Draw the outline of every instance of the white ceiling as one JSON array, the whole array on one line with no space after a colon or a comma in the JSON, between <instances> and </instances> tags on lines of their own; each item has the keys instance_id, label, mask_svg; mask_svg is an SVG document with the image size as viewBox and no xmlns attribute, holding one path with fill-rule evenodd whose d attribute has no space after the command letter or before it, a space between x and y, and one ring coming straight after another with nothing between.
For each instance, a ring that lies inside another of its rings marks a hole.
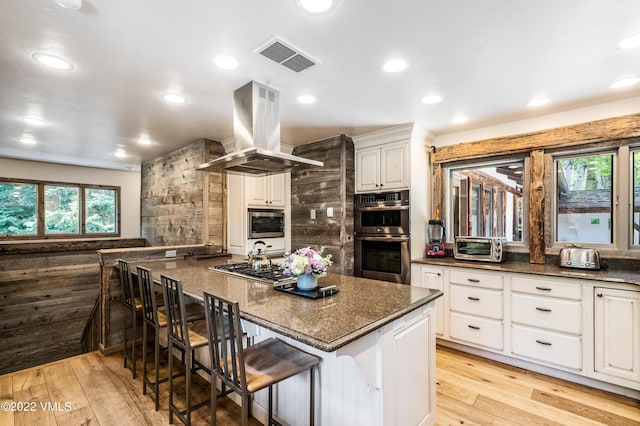
<instances>
[{"instance_id":1,"label":"white ceiling","mask_svg":"<svg viewBox=\"0 0 640 426\"><path fill-rule=\"evenodd\" d=\"M386 0L341 0L328 15L312 15L298 8L295 0L84 0L80 11L64 9L51 0L0 0L0 156L123 169L172 151L204 137L224 141L232 137L233 91L253 79L281 91L282 144L296 145L343 133L353 136L410 121L436 134L483 126L638 95L640 87L614 90L608 86L622 77L640 76L640 48L625 50L616 48L617 41L640 32L640 0ZM322 62L298 74L255 53L256 49L277 35ZM72 71L52 71L31 59L35 52L49 52L69 59L75 65ZM241 65L234 71L219 70L211 61L214 55L224 53L234 55ZM383 62L393 57L404 57L410 64L406 71L392 75L382 71ZM160 99L162 92L179 91L189 99L185 105L168 105ZM42 117L49 124L35 129L20 120L26 115ZM531 98L544 95L552 102L535 110L525 105ZM445 97L438 105L423 105L421 99L433 91ZM297 95L311 92L319 98L314 105L297 104ZM38 141L34 146L17 142L26 131ZM450 120L461 112L470 118L464 125L453 125ZM140 134L148 134L153 143L145 147L136 142ZM122 160L113 155L121 147L128 155Z\"/></svg>"}]
</instances>

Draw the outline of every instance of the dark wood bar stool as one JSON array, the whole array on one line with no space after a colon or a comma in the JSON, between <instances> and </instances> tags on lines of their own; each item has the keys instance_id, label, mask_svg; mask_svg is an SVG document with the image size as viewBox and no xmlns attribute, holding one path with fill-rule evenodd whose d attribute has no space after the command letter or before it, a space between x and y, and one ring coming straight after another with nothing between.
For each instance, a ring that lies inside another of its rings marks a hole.
<instances>
[{"instance_id":1,"label":"dark wood bar stool","mask_svg":"<svg viewBox=\"0 0 640 426\"><path fill-rule=\"evenodd\" d=\"M239 394L241 399L241 425L246 426L248 422L251 397L256 391L269 387L268 425L279 424L273 417L272 386L288 378L308 370L310 385L310 425L314 425L314 367L320 362L319 358L294 347L278 339L270 338L246 348L242 346L242 328L240 318L239 304L204 292L205 309L211 359L211 424L216 425L216 402L217 390L215 377L219 378L225 386Z\"/></svg>"},{"instance_id":2,"label":"dark wood bar stool","mask_svg":"<svg viewBox=\"0 0 640 426\"><path fill-rule=\"evenodd\" d=\"M132 367L132 373L134 380L137 376L136 369L136 358L137 322L138 316L142 314L142 302L140 297L136 296L133 285L129 263L126 260L118 259L120 279L123 291L123 304L124 308L123 317L123 349L124 367L127 368L127 363L129 360ZM128 328L130 318L132 325L132 339L128 339ZM131 347L131 353L129 357L128 348L129 344Z\"/></svg>"},{"instance_id":3,"label":"dark wood bar stool","mask_svg":"<svg viewBox=\"0 0 640 426\"><path fill-rule=\"evenodd\" d=\"M169 371L168 375L169 385L169 423L172 424L174 414L187 426L191 426L191 413L209 403L209 399L196 404L191 404L191 394L192 374L199 369L204 369L209 375L211 370L195 359L195 350L207 346L209 342L206 329L206 321L201 321L188 322L181 281L161 275L161 282L163 290L168 331ZM174 377L173 366L174 358L173 350L174 346L182 351L186 377L186 410L181 411L174 403Z\"/></svg>"}]
</instances>

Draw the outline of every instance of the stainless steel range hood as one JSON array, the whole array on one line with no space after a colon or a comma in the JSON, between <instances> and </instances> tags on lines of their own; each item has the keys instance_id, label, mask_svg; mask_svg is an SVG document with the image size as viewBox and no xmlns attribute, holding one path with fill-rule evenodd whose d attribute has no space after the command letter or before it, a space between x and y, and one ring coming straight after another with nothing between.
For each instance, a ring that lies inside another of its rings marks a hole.
<instances>
[{"instance_id":1,"label":"stainless steel range hood","mask_svg":"<svg viewBox=\"0 0 640 426\"><path fill-rule=\"evenodd\" d=\"M303 158L280 152L280 121L279 92L264 85L252 81L234 92L234 132L235 146L233 152L224 156L200 165L197 170L256 175L266 175L280 173L290 170L295 167L310 166L323 167L323 162Z\"/></svg>"}]
</instances>

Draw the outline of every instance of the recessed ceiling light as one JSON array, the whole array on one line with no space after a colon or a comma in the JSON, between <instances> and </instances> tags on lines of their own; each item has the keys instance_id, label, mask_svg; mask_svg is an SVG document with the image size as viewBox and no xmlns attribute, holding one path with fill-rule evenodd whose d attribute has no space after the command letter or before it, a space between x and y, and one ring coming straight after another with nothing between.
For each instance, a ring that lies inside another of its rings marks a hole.
<instances>
[{"instance_id":1,"label":"recessed ceiling light","mask_svg":"<svg viewBox=\"0 0 640 426\"><path fill-rule=\"evenodd\" d=\"M543 97L538 97L530 100L527 104L527 106L531 107L535 107L542 106L550 102L549 98Z\"/></svg>"},{"instance_id":2,"label":"recessed ceiling light","mask_svg":"<svg viewBox=\"0 0 640 426\"><path fill-rule=\"evenodd\" d=\"M439 95L435 94L431 94L424 97L423 97L421 102L424 104L435 104L440 102L443 98Z\"/></svg>"},{"instance_id":3,"label":"recessed ceiling light","mask_svg":"<svg viewBox=\"0 0 640 426\"><path fill-rule=\"evenodd\" d=\"M73 65L68 61L64 59L57 56L45 53L36 53L31 57L38 62L48 67L59 70L69 70L73 69Z\"/></svg>"},{"instance_id":4,"label":"recessed ceiling light","mask_svg":"<svg viewBox=\"0 0 640 426\"><path fill-rule=\"evenodd\" d=\"M314 95L308 94L304 94L299 96L298 95L297 101L302 104L311 104L316 102L316 98Z\"/></svg>"},{"instance_id":5,"label":"recessed ceiling light","mask_svg":"<svg viewBox=\"0 0 640 426\"><path fill-rule=\"evenodd\" d=\"M152 142L151 141L148 136L142 136L138 138L137 143L143 145L151 145Z\"/></svg>"},{"instance_id":6,"label":"recessed ceiling light","mask_svg":"<svg viewBox=\"0 0 640 426\"><path fill-rule=\"evenodd\" d=\"M122 149L117 149L114 154L115 157L120 158L125 158L127 157L126 152Z\"/></svg>"},{"instance_id":7,"label":"recessed ceiling light","mask_svg":"<svg viewBox=\"0 0 640 426\"><path fill-rule=\"evenodd\" d=\"M163 100L170 103L175 104L182 104L186 102L186 98L181 95L174 93L166 93L162 95Z\"/></svg>"},{"instance_id":8,"label":"recessed ceiling light","mask_svg":"<svg viewBox=\"0 0 640 426\"><path fill-rule=\"evenodd\" d=\"M640 78L634 77L630 77L632 78L627 78L619 80L613 83L610 87L614 89L630 87L640 82Z\"/></svg>"},{"instance_id":9,"label":"recessed ceiling light","mask_svg":"<svg viewBox=\"0 0 640 426\"><path fill-rule=\"evenodd\" d=\"M337 0L296 0L299 7L300 7L309 12L314 13L321 13L326 12L332 9L336 5Z\"/></svg>"},{"instance_id":10,"label":"recessed ceiling light","mask_svg":"<svg viewBox=\"0 0 640 426\"><path fill-rule=\"evenodd\" d=\"M238 61L234 58L230 56L226 55L220 55L215 57L213 61L215 65L222 69L228 70L235 69L238 67Z\"/></svg>"},{"instance_id":11,"label":"recessed ceiling light","mask_svg":"<svg viewBox=\"0 0 640 426\"><path fill-rule=\"evenodd\" d=\"M408 63L405 60L401 59L391 59L385 63L383 67L384 71L391 73L399 72L403 71L408 67Z\"/></svg>"},{"instance_id":12,"label":"recessed ceiling light","mask_svg":"<svg viewBox=\"0 0 640 426\"><path fill-rule=\"evenodd\" d=\"M617 43L617 47L621 49L630 49L638 47L640 47L640 33L626 38Z\"/></svg>"},{"instance_id":13,"label":"recessed ceiling light","mask_svg":"<svg viewBox=\"0 0 640 426\"><path fill-rule=\"evenodd\" d=\"M19 138L19 142L23 143L24 144L33 145L37 143L36 139L34 138L32 134L26 133Z\"/></svg>"},{"instance_id":14,"label":"recessed ceiling light","mask_svg":"<svg viewBox=\"0 0 640 426\"><path fill-rule=\"evenodd\" d=\"M39 118L31 116L25 116L27 117L22 117L22 121L23 121L28 124L36 126L44 126L47 122Z\"/></svg>"},{"instance_id":15,"label":"recessed ceiling light","mask_svg":"<svg viewBox=\"0 0 640 426\"><path fill-rule=\"evenodd\" d=\"M82 6L82 0L55 0L56 3L65 8L75 10L79 10Z\"/></svg>"},{"instance_id":16,"label":"recessed ceiling light","mask_svg":"<svg viewBox=\"0 0 640 426\"><path fill-rule=\"evenodd\" d=\"M451 122L455 124L459 124L464 123L468 121L468 117L467 117L464 115L458 115L451 120Z\"/></svg>"}]
</instances>

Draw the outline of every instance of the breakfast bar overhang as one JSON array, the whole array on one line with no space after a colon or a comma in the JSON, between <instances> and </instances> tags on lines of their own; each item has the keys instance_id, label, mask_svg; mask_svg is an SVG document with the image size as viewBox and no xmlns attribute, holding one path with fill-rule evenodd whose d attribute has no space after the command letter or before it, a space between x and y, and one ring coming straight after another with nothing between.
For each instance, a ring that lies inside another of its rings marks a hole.
<instances>
[{"instance_id":1,"label":"breakfast bar overhang","mask_svg":"<svg viewBox=\"0 0 640 426\"><path fill-rule=\"evenodd\" d=\"M435 423L435 300L442 295L441 291L330 273L321 279L321 286L335 285L339 293L325 298L313 300L277 291L268 283L222 273L211 269L214 265L239 260L231 259L186 260L177 259L135 260L135 264L151 269L154 281L159 282L161 274L182 280L184 293L200 301L204 291L238 301L245 330L255 343L274 336L321 358L316 374L315 422L321 425L349 424L354 425L427 425ZM306 424L308 408L308 376L300 375L278 385L274 398L277 416L289 424ZM100 254L104 270L112 269L118 257L127 258L126 253L115 250L105 250ZM253 415L263 422L266 418L267 396L265 391L254 399ZM120 301L110 296L111 307L103 306L103 310L119 309ZM113 335L103 341L118 342L119 338ZM114 289L103 289L103 294L115 294ZM114 281L103 278L103 282L114 286ZM205 350L199 356L207 357Z\"/></svg>"}]
</instances>

